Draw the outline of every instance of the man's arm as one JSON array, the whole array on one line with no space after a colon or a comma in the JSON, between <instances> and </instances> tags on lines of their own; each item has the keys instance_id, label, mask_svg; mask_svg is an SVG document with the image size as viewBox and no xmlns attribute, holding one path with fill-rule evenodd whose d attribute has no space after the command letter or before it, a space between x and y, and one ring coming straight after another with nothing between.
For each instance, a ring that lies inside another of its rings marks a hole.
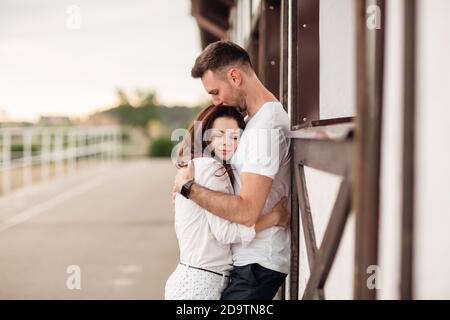
<instances>
[{"instance_id":1,"label":"man's arm","mask_svg":"<svg viewBox=\"0 0 450 320\"><path fill-rule=\"evenodd\" d=\"M272 185L273 180L265 176L252 173L242 173L241 176L242 187L240 195L234 195L213 191L194 183L190 189L189 198L200 206L212 213L224 219L248 226L254 226L264 206ZM193 166L186 169L180 169L176 177L174 191L179 193L182 185L193 178L194 169Z\"/></svg>"},{"instance_id":2,"label":"man's arm","mask_svg":"<svg viewBox=\"0 0 450 320\"><path fill-rule=\"evenodd\" d=\"M196 184L192 186L189 198L200 206L212 213L224 219L248 226L254 226L263 208L272 185L273 180L268 177L251 173L242 173L241 177L242 183L242 189L240 195L232 195L213 191Z\"/></svg>"}]
</instances>

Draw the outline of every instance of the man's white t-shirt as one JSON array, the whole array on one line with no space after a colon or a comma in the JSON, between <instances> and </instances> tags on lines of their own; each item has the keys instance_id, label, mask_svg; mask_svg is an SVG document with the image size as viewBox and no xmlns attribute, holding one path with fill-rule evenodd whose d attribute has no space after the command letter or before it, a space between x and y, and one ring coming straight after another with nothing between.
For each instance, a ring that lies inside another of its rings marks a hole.
<instances>
[{"instance_id":1,"label":"man's white t-shirt","mask_svg":"<svg viewBox=\"0 0 450 320\"><path fill-rule=\"evenodd\" d=\"M274 180L263 210L263 214L269 213L282 196L288 196L290 201L290 158L290 140L288 136L290 120L281 103L277 102L266 102L248 122L242 135L237 149L231 161L236 170L234 188L235 194L240 194L241 186L240 173L253 173L269 177ZM233 261L234 266L242 266L257 263L266 268L284 273L289 273L290 241L290 230L279 227L272 227L257 234L251 243L246 246L239 244L232 245Z\"/></svg>"}]
</instances>

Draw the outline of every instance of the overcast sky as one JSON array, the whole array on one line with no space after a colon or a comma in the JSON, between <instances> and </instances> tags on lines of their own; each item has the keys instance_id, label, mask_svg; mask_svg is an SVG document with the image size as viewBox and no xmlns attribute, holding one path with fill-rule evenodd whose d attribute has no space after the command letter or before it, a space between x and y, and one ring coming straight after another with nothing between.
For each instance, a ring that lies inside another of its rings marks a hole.
<instances>
[{"instance_id":1,"label":"overcast sky","mask_svg":"<svg viewBox=\"0 0 450 320\"><path fill-rule=\"evenodd\" d=\"M190 69L200 51L199 35L194 18L190 16L190 0L184 0L77 0L73 1L57 0L0 0L0 109L11 118L23 120L35 120L41 115L60 115L79 116L111 106L115 101L114 89L119 87L132 92L135 88L156 89L162 102L171 105L193 105L207 98L200 81L190 78Z\"/></svg>"}]
</instances>

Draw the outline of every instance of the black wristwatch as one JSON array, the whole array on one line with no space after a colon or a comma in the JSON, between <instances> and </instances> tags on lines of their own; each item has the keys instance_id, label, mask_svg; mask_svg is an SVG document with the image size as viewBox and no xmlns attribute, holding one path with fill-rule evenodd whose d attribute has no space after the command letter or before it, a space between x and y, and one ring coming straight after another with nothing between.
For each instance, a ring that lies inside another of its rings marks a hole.
<instances>
[{"instance_id":1,"label":"black wristwatch","mask_svg":"<svg viewBox=\"0 0 450 320\"><path fill-rule=\"evenodd\" d=\"M193 180L191 180L187 182L182 186L180 193L187 199L189 199L189 195L191 187L194 183L195 181Z\"/></svg>"}]
</instances>

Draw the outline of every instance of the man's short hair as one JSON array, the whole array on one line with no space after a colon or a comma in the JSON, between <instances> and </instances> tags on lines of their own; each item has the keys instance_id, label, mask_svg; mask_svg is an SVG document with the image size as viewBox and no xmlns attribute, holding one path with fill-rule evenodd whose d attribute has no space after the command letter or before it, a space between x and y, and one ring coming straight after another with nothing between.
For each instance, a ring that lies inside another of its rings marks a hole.
<instances>
[{"instance_id":1,"label":"man's short hair","mask_svg":"<svg viewBox=\"0 0 450 320\"><path fill-rule=\"evenodd\" d=\"M252 72L252 65L248 53L240 46L230 41L217 41L209 44L197 58L191 72L192 78L201 78L207 70L215 72L219 72L225 67L230 66L237 66L242 68L246 72Z\"/></svg>"}]
</instances>

